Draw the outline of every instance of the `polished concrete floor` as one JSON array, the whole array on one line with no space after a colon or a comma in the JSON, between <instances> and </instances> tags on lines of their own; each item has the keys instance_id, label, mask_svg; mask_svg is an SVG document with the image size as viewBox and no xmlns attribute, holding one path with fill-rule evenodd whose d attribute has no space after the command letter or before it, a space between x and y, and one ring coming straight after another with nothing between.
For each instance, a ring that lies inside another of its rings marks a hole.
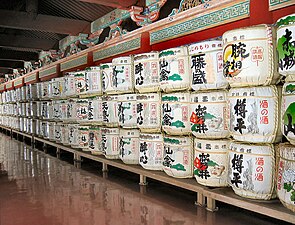
<instances>
[{"instance_id":1,"label":"polished concrete floor","mask_svg":"<svg viewBox=\"0 0 295 225\"><path fill-rule=\"evenodd\" d=\"M194 194L177 188L151 181L145 194L140 193L138 183L138 177L120 170L111 169L107 178L102 176L98 163L84 161L82 169L77 169L68 161L73 156L64 154L63 161L37 150L33 150L25 144L0 133L0 225L119 225L135 225L139 224L150 225L267 225L284 225L282 221L277 221L224 204L220 206L220 210L215 213L211 213L202 208L194 206Z\"/></svg>"}]
</instances>

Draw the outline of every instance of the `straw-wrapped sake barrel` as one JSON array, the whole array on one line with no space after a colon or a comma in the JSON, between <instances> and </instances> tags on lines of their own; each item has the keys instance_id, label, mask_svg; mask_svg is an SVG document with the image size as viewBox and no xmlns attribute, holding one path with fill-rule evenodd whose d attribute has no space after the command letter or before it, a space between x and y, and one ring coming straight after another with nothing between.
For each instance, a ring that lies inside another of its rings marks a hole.
<instances>
[{"instance_id":1,"label":"straw-wrapped sake barrel","mask_svg":"<svg viewBox=\"0 0 295 225\"><path fill-rule=\"evenodd\" d=\"M163 94L162 97L162 128L166 133L176 135L182 135L191 133L189 116L190 110L190 94L188 93L173 93L169 94Z\"/></svg>"},{"instance_id":2,"label":"straw-wrapped sake barrel","mask_svg":"<svg viewBox=\"0 0 295 225\"><path fill-rule=\"evenodd\" d=\"M120 159L126 164L139 164L139 135L140 133L138 129L120 129L119 134L119 143Z\"/></svg>"},{"instance_id":3,"label":"straw-wrapped sake barrel","mask_svg":"<svg viewBox=\"0 0 295 225\"><path fill-rule=\"evenodd\" d=\"M101 155L103 154L101 146L101 127L97 126L91 126L89 129L89 142L88 146L89 150L94 155Z\"/></svg>"},{"instance_id":4,"label":"straw-wrapped sake barrel","mask_svg":"<svg viewBox=\"0 0 295 225\"><path fill-rule=\"evenodd\" d=\"M144 133L140 133L139 144L139 163L144 169L151 170L163 170L163 165L162 161L163 159L164 147L163 143L164 139L163 138L163 134Z\"/></svg>"},{"instance_id":5,"label":"straw-wrapped sake barrel","mask_svg":"<svg viewBox=\"0 0 295 225\"><path fill-rule=\"evenodd\" d=\"M102 101L102 97L98 96L94 97L88 98L88 119L87 117L88 122L87 123L95 124L98 125L102 125L103 121Z\"/></svg>"},{"instance_id":6,"label":"straw-wrapped sake barrel","mask_svg":"<svg viewBox=\"0 0 295 225\"><path fill-rule=\"evenodd\" d=\"M76 118L77 122L82 123L87 122L88 120L88 100L86 99L77 99L76 104Z\"/></svg>"},{"instance_id":7,"label":"straw-wrapped sake barrel","mask_svg":"<svg viewBox=\"0 0 295 225\"><path fill-rule=\"evenodd\" d=\"M76 94L84 94L86 90L86 82L85 71L78 71L80 72L76 72L74 73L75 81L75 90Z\"/></svg>"},{"instance_id":8,"label":"straw-wrapped sake barrel","mask_svg":"<svg viewBox=\"0 0 295 225\"><path fill-rule=\"evenodd\" d=\"M30 117L35 118L37 117L37 102L33 101L30 101L30 111L31 109L30 113Z\"/></svg>"},{"instance_id":9,"label":"straw-wrapped sake barrel","mask_svg":"<svg viewBox=\"0 0 295 225\"><path fill-rule=\"evenodd\" d=\"M107 159L119 159L119 152L120 154L119 147L119 128L107 128L103 127L105 128L101 128L101 144L102 150L104 154Z\"/></svg>"},{"instance_id":10,"label":"straw-wrapped sake barrel","mask_svg":"<svg viewBox=\"0 0 295 225\"><path fill-rule=\"evenodd\" d=\"M229 168L228 173L228 183L232 188L236 194L246 198L266 200L272 199L276 196L275 189L275 182L276 184L275 176L276 172L275 155L275 147L271 144L258 144L254 145L245 143L231 142L229 150L228 163Z\"/></svg>"},{"instance_id":11,"label":"straw-wrapped sake barrel","mask_svg":"<svg viewBox=\"0 0 295 225\"><path fill-rule=\"evenodd\" d=\"M295 212L295 148L294 146L287 143L283 143L285 144L280 144L280 154L277 173L278 173L277 178L277 193L278 197L285 207L286 207L294 212Z\"/></svg>"},{"instance_id":12,"label":"straw-wrapped sake barrel","mask_svg":"<svg viewBox=\"0 0 295 225\"><path fill-rule=\"evenodd\" d=\"M279 75L277 71L276 52L274 48L275 38L275 33L272 26L261 24L263 25L259 25L231 30L224 33L222 38L223 40L223 73L231 87L267 85L275 84L279 80Z\"/></svg>"},{"instance_id":13,"label":"straw-wrapped sake barrel","mask_svg":"<svg viewBox=\"0 0 295 225\"><path fill-rule=\"evenodd\" d=\"M69 122L73 121L77 121L76 117L77 115L77 99L68 99L67 102L67 115L65 119L65 121Z\"/></svg>"},{"instance_id":14,"label":"straw-wrapped sake barrel","mask_svg":"<svg viewBox=\"0 0 295 225\"><path fill-rule=\"evenodd\" d=\"M164 136L164 146L163 165L163 169L166 174L173 177L178 178L189 178L193 177L193 141L191 137L185 136Z\"/></svg>"},{"instance_id":15,"label":"straw-wrapped sake barrel","mask_svg":"<svg viewBox=\"0 0 295 225\"><path fill-rule=\"evenodd\" d=\"M118 125L118 111L117 107L118 97L117 95L113 95L111 96L103 96L102 99L102 109L103 121L103 125L110 127L117 127Z\"/></svg>"},{"instance_id":16,"label":"straw-wrapped sake barrel","mask_svg":"<svg viewBox=\"0 0 295 225\"><path fill-rule=\"evenodd\" d=\"M134 68L135 84L135 88L138 92L142 93L153 92L158 92L160 89L160 83L159 62L159 53L157 52L149 52L151 53L147 53L139 54L134 56Z\"/></svg>"},{"instance_id":17,"label":"straw-wrapped sake barrel","mask_svg":"<svg viewBox=\"0 0 295 225\"><path fill-rule=\"evenodd\" d=\"M102 83L102 89L103 93L110 94L115 94L116 92L113 80L113 70L112 63L103 63L105 64L100 64L101 77Z\"/></svg>"},{"instance_id":18,"label":"straw-wrapped sake barrel","mask_svg":"<svg viewBox=\"0 0 295 225\"><path fill-rule=\"evenodd\" d=\"M74 148L79 148L79 142L78 133L78 129L79 125L77 124L69 124L68 127L69 132L68 133L69 137L68 138L69 145Z\"/></svg>"},{"instance_id":19,"label":"straw-wrapped sake barrel","mask_svg":"<svg viewBox=\"0 0 295 225\"><path fill-rule=\"evenodd\" d=\"M137 94L137 125L139 129L143 132L159 132L161 129L161 94L159 93L144 93L142 94Z\"/></svg>"},{"instance_id":20,"label":"straw-wrapped sake barrel","mask_svg":"<svg viewBox=\"0 0 295 225\"><path fill-rule=\"evenodd\" d=\"M88 95L101 95L102 93L101 76L100 67L98 66L99 67L95 66L97 67L92 67L86 68L85 73L86 85L86 89L85 94Z\"/></svg>"},{"instance_id":21,"label":"straw-wrapped sake barrel","mask_svg":"<svg viewBox=\"0 0 295 225\"><path fill-rule=\"evenodd\" d=\"M41 121L38 119L34 120L36 121L35 126L36 126L35 129L36 136L39 136L40 138L41 134Z\"/></svg>"},{"instance_id":22,"label":"straw-wrapped sake barrel","mask_svg":"<svg viewBox=\"0 0 295 225\"><path fill-rule=\"evenodd\" d=\"M58 122L54 124L54 141L58 143L61 143L61 134L62 136L61 129L61 125L63 124Z\"/></svg>"},{"instance_id":23,"label":"straw-wrapped sake barrel","mask_svg":"<svg viewBox=\"0 0 295 225\"><path fill-rule=\"evenodd\" d=\"M64 97L71 97L76 95L77 94L76 92L75 79L75 75L72 73L64 77L64 88L63 93Z\"/></svg>"},{"instance_id":24,"label":"straw-wrapped sake barrel","mask_svg":"<svg viewBox=\"0 0 295 225\"><path fill-rule=\"evenodd\" d=\"M123 127L124 128L136 128L137 126L137 113L136 94L122 94L124 95L119 95L118 100L117 106L118 118L119 125Z\"/></svg>"},{"instance_id":25,"label":"straw-wrapped sake barrel","mask_svg":"<svg viewBox=\"0 0 295 225\"><path fill-rule=\"evenodd\" d=\"M193 135L199 138L225 138L229 137L228 113L227 112L227 92L222 90L218 91L203 92L191 93L190 117L191 129Z\"/></svg>"},{"instance_id":26,"label":"straw-wrapped sake barrel","mask_svg":"<svg viewBox=\"0 0 295 225\"><path fill-rule=\"evenodd\" d=\"M55 140L54 137L55 139L54 132L54 128L55 122L48 121L48 126L47 124L48 128L48 138L50 141L54 141Z\"/></svg>"},{"instance_id":27,"label":"straw-wrapped sake barrel","mask_svg":"<svg viewBox=\"0 0 295 225\"><path fill-rule=\"evenodd\" d=\"M69 131L68 124L61 124L61 143L65 145L68 145L69 143Z\"/></svg>"},{"instance_id":28,"label":"straw-wrapped sake barrel","mask_svg":"<svg viewBox=\"0 0 295 225\"><path fill-rule=\"evenodd\" d=\"M229 85L227 81L223 75L223 66L222 45L222 41L218 40L211 40L207 41L196 43L189 45L190 66L192 79L192 89L196 91L201 90L216 89L220 89L225 88Z\"/></svg>"},{"instance_id":29,"label":"straw-wrapped sake barrel","mask_svg":"<svg viewBox=\"0 0 295 225\"><path fill-rule=\"evenodd\" d=\"M50 81L51 83L51 87L52 97L53 99L60 98L62 93L60 82L61 82L65 79L62 77L57 77L59 78L55 78Z\"/></svg>"},{"instance_id":30,"label":"straw-wrapped sake barrel","mask_svg":"<svg viewBox=\"0 0 295 225\"><path fill-rule=\"evenodd\" d=\"M27 90L27 95L29 100L36 100L37 98L37 85L35 84L30 84L26 87L28 87Z\"/></svg>"},{"instance_id":31,"label":"straw-wrapped sake barrel","mask_svg":"<svg viewBox=\"0 0 295 225\"><path fill-rule=\"evenodd\" d=\"M215 139L217 140L204 139L194 138L194 175L198 183L206 186L215 187L220 187L227 186L228 168L228 159L229 139Z\"/></svg>"},{"instance_id":32,"label":"straw-wrapped sake barrel","mask_svg":"<svg viewBox=\"0 0 295 225\"><path fill-rule=\"evenodd\" d=\"M295 145L295 82L290 82L292 83L285 83L283 87L282 94L282 108L281 106L282 114L282 131L284 135L291 143Z\"/></svg>"},{"instance_id":33,"label":"straw-wrapped sake barrel","mask_svg":"<svg viewBox=\"0 0 295 225\"><path fill-rule=\"evenodd\" d=\"M56 101L52 101L52 106L53 110L52 119L56 121L61 120L61 114L60 101L58 100L54 100Z\"/></svg>"},{"instance_id":34,"label":"straw-wrapped sake barrel","mask_svg":"<svg viewBox=\"0 0 295 225\"><path fill-rule=\"evenodd\" d=\"M267 86L265 87L234 88L231 88L228 95L230 115L230 132L234 139L240 141L258 143L272 143L280 141L282 136L280 128L280 109L279 111L280 103L280 96L278 88L274 86Z\"/></svg>"},{"instance_id":35,"label":"straw-wrapped sake barrel","mask_svg":"<svg viewBox=\"0 0 295 225\"><path fill-rule=\"evenodd\" d=\"M112 61L113 74L112 75L112 81L114 88L116 91L116 93L132 93L134 90L134 85L133 56L125 56L127 57L122 57L114 58Z\"/></svg>"},{"instance_id":36,"label":"straw-wrapped sake barrel","mask_svg":"<svg viewBox=\"0 0 295 225\"><path fill-rule=\"evenodd\" d=\"M88 147L89 145L89 126L83 125L79 125L78 130L78 136L79 148L82 148L83 151L89 151Z\"/></svg>"},{"instance_id":37,"label":"straw-wrapped sake barrel","mask_svg":"<svg viewBox=\"0 0 295 225\"><path fill-rule=\"evenodd\" d=\"M278 28L277 29L277 45L279 73L282 75L286 76L286 81L295 81L295 65L294 61L295 57L295 48L294 44L295 38L295 14L291 14L279 19L276 24Z\"/></svg>"},{"instance_id":38,"label":"straw-wrapped sake barrel","mask_svg":"<svg viewBox=\"0 0 295 225\"><path fill-rule=\"evenodd\" d=\"M191 75L189 65L188 49L184 46L185 47L180 47L164 50L159 53L159 60L160 82L160 88L165 92L170 92L182 90L189 90L191 86Z\"/></svg>"}]
</instances>

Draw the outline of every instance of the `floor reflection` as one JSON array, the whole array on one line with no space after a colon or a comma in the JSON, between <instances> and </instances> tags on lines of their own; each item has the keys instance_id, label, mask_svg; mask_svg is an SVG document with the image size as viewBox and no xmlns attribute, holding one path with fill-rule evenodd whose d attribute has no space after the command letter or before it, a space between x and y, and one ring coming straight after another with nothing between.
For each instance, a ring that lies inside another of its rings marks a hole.
<instances>
[{"instance_id":1,"label":"floor reflection","mask_svg":"<svg viewBox=\"0 0 295 225\"><path fill-rule=\"evenodd\" d=\"M36 224L41 225L110 225L135 225L139 224L148 225L222 225L226 224L245 225L273 225L277 222L266 221L262 218L256 219L238 210L234 211L223 211L211 214L202 208L195 207L191 204L185 207L186 201L168 193L166 198L162 191L154 190L145 195L139 193L139 187L131 188L121 184L122 180L116 181L110 180L86 171L76 169L71 165L29 147L0 133L0 225Z\"/></svg>"}]
</instances>

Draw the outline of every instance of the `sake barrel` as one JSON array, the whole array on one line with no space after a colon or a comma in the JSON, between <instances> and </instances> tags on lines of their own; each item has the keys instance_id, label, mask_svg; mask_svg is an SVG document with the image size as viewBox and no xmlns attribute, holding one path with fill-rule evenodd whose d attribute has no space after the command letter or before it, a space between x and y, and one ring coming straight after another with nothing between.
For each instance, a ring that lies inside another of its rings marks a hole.
<instances>
[{"instance_id":1,"label":"sake barrel","mask_svg":"<svg viewBox=\"0 0 295 225\"><path fill-rule=\"evenodd\" d=\"M76 116L77 122L87 122L88 120L88 100L86 99L77 99L76 104Z\"/></svg>"},{"instance_id":2,"label":"sake barrel","mask_svg":"<svg viewBox=\"0 0 295 225\"><path fill-rule=\"evenodd\" d=\"M67 115L65 120L69 122L70 121L76 121L77 109L77 99L68 99L67 102Z\"/></svg>"},{"instance_id":3,"label":"sake barrel","mask_svg":"<svg viewBox=\"0 0 295 225\"><path fill-rule=\"evenodd\" d=\"M284 206L291 210L295 213L295 204L294 200L295 192L295 185L294 187L295 181L295 148L294 146L287 143L283 143L285 144L280 144L280 154L277 173L277 193L278 197Z\"/></svg>"},{"instance_id":4,"label":"sake barrel","mask_svg":"<svg viewBox=\"0 0 295 225\"><path fill-rule=\"evenodd\" d=\"M59 98L63 99L67 97L65 94L65 78L63 77L62 76L59 80L59 91L60 93Z\"/></svg>"},{"instance_id":5,"label":"sake barrel","mask_svg":"<svg viewBox=\"0 0 295 225\"><path fill-rule=\"evenodd\" d=\"M120 133L119 134L120 136L119 143L120 159L126 164L139 164L139 137L140 133L138 129L120 129Z\"/></svg>"},{"instance_id":6,"label":"sake barrel","mask_svg":"<svg viewBox=\"0 0 295 225\"><path fill-rule=\"evenodd\" d=\"M228 95L230 115L230 132L235 140L256 143L272 143L280 141L282 136L280 127L279 90L274 86L268 86L264 87L235 88L231 88Z\"/></svg>"},{"instance_id":7,"label":"sake barrel","mask_svg":"<svg viewBox=\"0 0 295 225\"><path fill-rule=\"evenodd\" d=\"M90 151L88 150L89 138L89 126L83 125L79 125L78 128L78 136L79 148L82 148L83 151Z\"/></svg>"},{"instance_id":8,"label":"sake barrel","mask_svg":"<svg viewBox=\"0 0 295 225\"><path fill-rule=\"evenodd\" d=\"M25 104L24 102L25 108L25 115L26 117L30 117L31 115L31 107L30 102L26 102Z\"/></svg>"},{"instance_id":9,"label":"sake barrel","mask_svg":"<svg viewBox=\"0 0 295 225\"><path fill-rule=\"evenodd\" d=\"M160 83L159 62L159 53L157 52L149 52L151 53L146 53L134 55L134 68L135 84L135 88L138 92L142 93L151 92L156 92L160 91Z\"/></svg>"},{"instance_id":10,"label":"sake barrel","mask_svg":"<svg viewBox=\"0 0 295 225\"><path fill-rule=\"evenodd\" d=\"M61 143L65 145L68 145L69 143L69 133L68 124L61 124Z\"/></svg>"},{"instance_id":11,"label":"sake barrel","mask_svg":"<svg viewBox=\"0 0 295 225\"><path fill-rule=\"evenodd\" d=\"M101 128L101 144L102 150L104 154L107 159L119 159L119 128Z\"/></svg>"},{"instance_id":12,"label":"sake barrel","mask_svg":"<svg viewBox=\"0 0 295 225\"><path fill-rule=\"evenodd\" d=\"M112 81L114 88L116 91L116 93L132 93L134 90L134 86L133 61L133 57L131 56L125 56L127 57L122 57L114 58L112 61L113 72L112 77Z\"/></svg>"},{"instance_id":13,"label":"sake barrel","mask_svg":"<svg viewBox=\"0 0 295 225\"><path fill-rule=\"evenodd\" d=\"M38 98L37 93L37 85L35 84L30 84L28 85L29 89L28 88L29 92L29 99L32 100L36 100Z\"/></svg>"},{"instance_id":14,"label":"sake barrel","mask_svg":"<svg viewBox=\"0 0 295 225\"><path fill-rule=\"evenodd\" d=\"M295 145L295 82L289 82L291 83L286 83L284 84L282 94L283 92L282 103L282 108L281 106L282 112L282 130L284 135L291 143Z\"/></svg>"},{"instance_id":15,"label":"sake barrel","mask_svg":"<svg viewBox=\"0 0 295 225\"><path fill-rule=\"evenodd\" d=\"M21 90L22 89L18 88L14 91L16 91L16 100L17 102L21 101ZM2 95L1 93L1 97L0 100L2 104L3 102L3 98L4 94Z\"/></svg>"},{"instance_id":16,"label":"sake barrel","mask_svg":"<svg viewBox=\"0 0 295 225\"><path fill-rule=\"evenodd\" d=\"M48 114L49 108L48 110L49 106L48 107L49 102L47 101L42 101L41 104L41 115L42 119L44 119L48 118Z\"/></svg>"},{"instance_id":17,"label":"sake barrel","mask_svg":"<svg viewBox=\"0 0 295 225\"><path fill-rule=\"evenodd\" d=\"M49 121L48 124L48 138L50 141L54 141L55 140L54 131L55 122L53 122Z\"/></svg>"},{"instance_id":18,"label":"sake barrel","mask_svg":"<svg viewBox=\"0 0 295 225\"><path fill-rule=\"evenodd\" d=\"M40 136L41 132L41 121L38 119L34 120L36 121L35 126L35 128L36 136Z\"/></svg>"},{"instance_id":19,"label":"sake barrel","mask_svg":"<svg viewBox=\"0 0 295 225\"><path fill-rule=\"evenodd\" d=\"M88 145L89 149L93 155L101 155L103 154L101 146L101 128L98 126L91 126L89 129L89 141Z\"/></svg>"},{"instance_id":20,"label":"sake barrel","mask_svg":"<svg viewBox=\"0 0 295 225\"><path fill-rule=\"evenodd\" d=\"M100 125L102 125L103 121L102 101L102 97L98 96L94 97L88 98L88 123Z\"/></svg>"},{"instance_id":21,"label":"sake barrel","mask_svg":"<svg viewBox=\"0 0 295 225\"><path fill-rule=\"evenodd\" d=\"M53 97L53 93L52 90L53 92L52 87L52 82L50 81L49 80L47 84L48 86L48 99L52 99Z\"/></svg>"},{"instance_id":22,"label":"sake barrel","mask_svg":"<svg viewBox=\"0 0 295 225\"><path fill-rule=\"evenodd\" d=\"M295 14L291 14L279 19L276 24L278 28L277 29L277 45L279 73L285 76L286 76L286 81L295 81L295 65L294 61L295 55L294 43L295 39Z\"/></svg>"},{"instance_id":23,"label":"sake barrel","mask_svg":"<svg viewBox=\"0 0 295 225\"><path fill-rule=\"evenodd\" d=\"M28 118L25 117L23 120L24 126L23 131L25 132L23 133L28 133ZM9 118L11 117L8 117L8 120L7 127L10 127L9 122L10 122Z\"/></svg>"},{"instance_id":24,"label":"sake barrel","mask_svg":"<svg viewBox=\"0 0 295 225\"><path fill-rule=\"evenodd\" d=\"M225 138L229 137L229 129L227 107L227 92L222 90L218 91L203 92L191 93L190 117L191 129L193 135L199 138Z\"/></svg>"},{"instance_id":25,"label":"sake barrel","mask_svg":"<svg viewBox=\"0 0 295 225\"><path fill-rule=\"evenodd\" d=\"M101 77L102 85L102 89L103 93L110 94L115 94L116 92L113 80L113 70L112 63L103 63L105 64L100 64Z\"/></svg>"},{"instance_id":26,"label":"sake barrel","mask_svg":"<svg viewBox=\"0 0 295 225\"><path fill-rule=\"evenodd\" d=\"M86 90L86 82L85 71L78 71L80 72L76 72L74 73L75 79L75 84L76 94L84 94Z\"/></svg>"},{"instance_id":27,"label":"sake barrel","mask_svg":"<svg viewBox=\"0 0 295 225\"><path fill-rule=\"evenodd\" d=\"M63 100L59 101L60 118L62 120L67 120L67 111L68 101L66 100Z\"/></svg>"},{"instance_id":28,"label":"sake barrel","mask_svg":"<svg viewBox=\"0 0 295 225\"><path fill-rule=\"evenodd\" d=\"M228 183L232 188L237 195L247 198L255 199L268 200L273 198L276 196L275 191L275 176L276 172L275 159L275 150L273 144L256 144L256 145L244 143L231 142L230 144L228 160L229 171L228 172Z\"/></svg>"},{"instance_id":29,"label":"sake barrel","mask_svg":"<svg viewBox=\"0 0 295 225\"><path fill-rule=\"evenodd\" d=\"M54 101L52 101L52 107L53 111L52 116L53 120L61 120L61 114L60 101L58 100Z\"/></svg>"},{"instance_id":30,"label":"sake barrel","mask_svg":"<svg viewBox=\"0 0 295 225\"><path fill-rule=\"evenodd\" d=\"M101 77L100 68L99 66L94 66L96 67L92 67L86 68L85 72L86 84L86 89L85 94L92 95L101 95L102 93Z\"/></svg>"},{"instance_id":31,"label":"sake barrel","mask_svg":"<svg viewBox=\"0 0 295 225\"><path fill-rule=\"evenodd\" d=\"M164 146L163 165L163 169L166 174L173 177L178 178L189 178L193 177L193 143L192 138L185 136L165 136L164 139Z\"/></svg>"},{"instance_id":32,"label":"sake barrel","mask_svg":"<svg viewBox=\"0 0 295 225\"><path fill-rule=\"evenodd\" d=\"M47 82L42 82L40 83L41 87L41 99L48 99L49 95L49 89L48 91L49 85L48 87L49 81L45 81Z\"/></svg>"},{"instance_id":33,"label":"sake barrel","mask_svg":"<svg viewBox=\"0 0 295 225\"><path fill-rule=\"evenodd\" d=\"M144 169L151 170L163 170L163 166L162 162L164 150L163 140L163 134L144 133L140 133L139 144L139 163Z\"/></svg>"},{"instance_id":34,"label":"sake barrel","mask_svg":"<svg viewBox=\"0 0 295 225\"><path fill-rule=\"evenodd\" d=\"M21 89L21 101L26 101L27 99L26 94L27 94L26 90L26 86L23 86L19 89ZM10 100L10 96L8 94L10 93L6 92L6 99L8 103Z\"/></svg>"},{"instance_id":35,"label":"sake barrel","mask_svg":"<svg viewBox=\"0 0 295 225\"><path fill-rule=\"evenodd\" d=\"M146 93L148 94L142 93L144 94L137 94L137 125L139 129L143 132L159 132L161 129L161 94L159 93Z\"/></svg>"},{"instance_id":36,"label":"sake barrel","mask_svg":"<svg viewBox=\"0 0 295 225\"><path fill-rule=\"evenodd\" d=\"M39 118L43 117L42 116L42 102L41 101L37 101L36 103L36 107L37 111L36 111L38 119Z\"/></svg>"},{"instance_id":37,"label":"sake barrel","mask_svg":"<svg viewBox=\"0 0 295 225\"><path fill-rule=\"evenodd\" d=\"M48 101L47 103L48 107L48 111L47 118L45 119L52 120L53 118L53 105L52 101Z\"/></svg>"},{"instance_id":38,"label":"sake barrel","mask_svg":"<svg viewBox=\"0 0 295 225\"><path fill-rule=\"evenodd\" d=\"M103 96L102 99L102 110L103 120L103 124L109 127L115 127L119 125L118 122L118 111L117 107L118 97L117 95L114 95L110 96Z\"/></svg>"},{"instance_id":39,"label":"sake barrel","mask_svg":"<svg viewBox=\"0 0 295 225\"><path fill-rule=\"evenodd\" d=\"M190 106L190 94L188 93L173 93L169 94L163 94L162 97L162 128L166 133L176 135L180 135L189 134L191 129L190 128L189 114Z\"/></svg>"},{"instance_id":40,"label":"sake barrel","mask_svg":"<svg viewBox=\"0 0 295 225\"><path fill-rule=\"evenodd\" d=\"M169 92L183 90L189 90L191 86L191 74L189 68L189 62L188 51L187 47L183 46L183 47L172 48L170 49L164 50L159 53L159 60L160 82L160 88L165 92Z\"/></svg>"},{"instance_id":41,"label":"sake barrel","mask_svg":"<svg viewBox=\"0 0 295 225\"><path fill-rule=\"evenodd\" d=\"M194 175L198 183L202 185L213 187L222 187L227 186L228 168L228 159L229 139L222 139L216 140L194 138Z\"/></svg>"},{"instance_id":42,"label":"sake barrel","mask_svg":"<svg viewBox=\"0 0 295 225\"><path fill-rule=\"evenodd\" d=\"M76 95L77 93L76 94L75 79L75 75L72 73L70 73L70 74L64 77L64 93L65 97L71 97Z\"/></svg>"},{"instance_id":43,"label":"sake barrel","mask_svg":"<svg viewBox=\"0 0 295 225\"><path fill-rule=\"evenodd\" d=\"M54 78L49 82L51 82L51 86L52 98L60 98L61 96L62 91L60 87L60 85L61 87L60 82L63 82L61 81L65 79L62 77L58 77L60 78Z\"/></svg>"},{"instance_id":44,"label":"sake barrel","mask_svg":"<svg viewBox=\"0 0 295 225\"><path fill-rule=\"evenodd\" d=\"M190 71L192 78L192 89L196 91L200 90L217 89L222 89L227 87L228 83L226 79L223 75L223 65L222 44L222 40L210 40L207 41L196 43L189 45L188 50L189 48L190 67Z\"/></svg>"},{"instance_id":45,"label":"sake barrel","mask_svg":"<svg viewBox=\"0 0 295 225\"><path fill-rule=\"evenodd\" d=\"M36 123L34 119L30 118L28 118L27 121L27 132L30 134L35 135L36 130L35 129L36 125L34 124Z\"/></svg>"},{"instance_id":46,"label":"sake barrel","mask_svg":"<svg viewBox=\"0 0 295 225\"><path fill-rule=\"evenodd\" d=\"M58 123L54 123L54 141L58 143L61 143L61 135L62 135L61 131L61 127L62 123L56 122Z\"/></svg>"},{"instance_id":47,"label":"sake barrel","mask_svg":"<svg viewBox=\"0 0 295 225\"><path fill-rule=\"evenodd\" d=\"M49 137L49 126L48 121L43 121L42 119L41 124L41 136L46 139L50 138Z\"/></svg>"},{"instance_id":48,"label":"sake barrel","mask_svg":"<svg viewBox=\"0 0 295 225\"><path fill-rule=\"evenodd\" d=\"M31 101L30 104L30 108L31 112L30 110L30 116L34 118L38 117L37 116L37 102L33 101Z\"/></svg>"},{"instance_id":49,"label":"sake barrel","mask_svg":"<svg viewBox=\"0 0 295 225\"><path fill-rule=\"evenodd\" d=\"M122 94L124 95L119 95L118 100L117 106L118 118L119 125L123 127L124 128L136 128L137 126L137 109L136 98L136 94Z\"/></svg>"},{"instance_id":50,"label":"sake barrel","mask_svg":"<svg viewBox=\"0 0 295 225\"><path fill-rule=\"evenodd\" d=\"M26 103L21 103L21 116L24 116L25 118L26 114Z\"/></svg>"},{"instance_id":51,"label":"sake barrel","mask_svg":"<svg viewBox=\"0 0 295 225\"><path fill-rule=\"evenodd\" d=\"M40 82L38 83L36 83L37 91L37 98L39 101L42 97L42 83Z\"/></svg>"},{"instance_id":52,"label":"sake barrel","mask_svg":"<svg viewBox=\"0 0 295 225\"><path fill-rule=\"evenodd\" d=\"M67 144L71 145L71 147L75 148L79 148L79 144L78 131L78 126L80 125L76 124L69 124L68 127L69 130L68 135L69 133L68 141L69 143Z\"/></svg>"},{"instance_id":53,"label":"sake barrel","mask_svg":"<svg viewBox=\"0 0 295 225\"><path fill-rule=\"evenodd\" d=\"M277 73L276 52L274 49L274 40L273 29L270 25L260 25L242 28L237 29L225 32L222 37L223 41L223 74L231 86L232 87L266 85L275 84L279 78L279 74Z\"/></svg>"}]
</instances>

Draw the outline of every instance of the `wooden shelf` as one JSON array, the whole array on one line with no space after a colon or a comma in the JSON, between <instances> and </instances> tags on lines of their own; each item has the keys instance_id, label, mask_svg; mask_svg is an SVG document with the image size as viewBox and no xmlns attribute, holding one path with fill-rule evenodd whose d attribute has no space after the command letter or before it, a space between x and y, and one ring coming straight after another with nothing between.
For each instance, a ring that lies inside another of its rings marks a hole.
<instances>
[{"instance_id":1,"label":"wooden shelf","mask_svg":"<svg viewBox=\"0 0 295 225\"><path fill-rule=\"evenodd\" d=\"M32 145L37 141L54 147L60 150L66 151L74 154L74 159L82 159L79 157L82 157L96 161L106 165L111 166L137 174L141 177L148 178L165 183L197 193L198 195L198 203L203 206L205 206L207 201L207 207L211 211L213 211L215 206L215 201L219 201L241 208L276 219L295 224L295 214L283 206L278 199L267 201L263 201L251 200L240 197L234 193L232 189L228 187L224 188L210 188L198 184L194 178L186 179L179 179L171 177L160 171L152 171L143 169L140 165L128 165L119 160L111 160L107 159L103 156L98 156L76 149L38 137L33 136L4 126L0 126L1 128L9 131L32 139Z\"/></svg>"}]
</instances>

